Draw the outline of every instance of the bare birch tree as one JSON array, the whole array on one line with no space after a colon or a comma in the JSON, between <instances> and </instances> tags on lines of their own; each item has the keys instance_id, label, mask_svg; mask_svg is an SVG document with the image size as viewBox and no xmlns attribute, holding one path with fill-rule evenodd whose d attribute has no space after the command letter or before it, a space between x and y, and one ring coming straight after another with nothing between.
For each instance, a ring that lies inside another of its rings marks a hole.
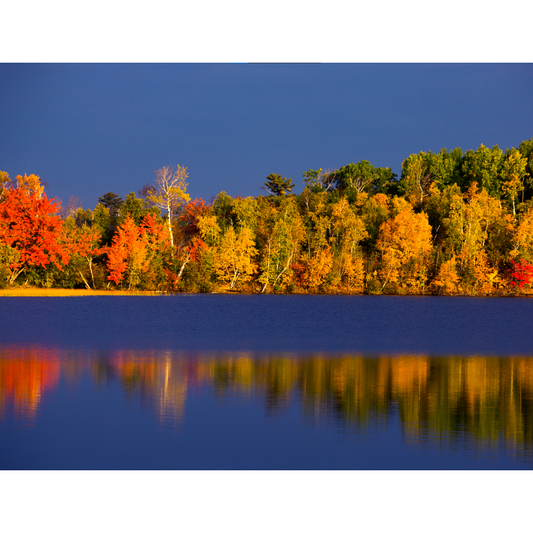
<instances>
[{"instance_id":1,"label":"bare birch tree","mask_svg":"<svg viewBox=\"0 0 533 533\"><path fill-rule=\"evenodd\" d=\"M172 215L178 205L182 202L186 202L190 201L190 196L186 194L188 173L187 168L178 165L175 167L164 167L155 171L155 176L156 190L148 194L148 199L156 206L166 211L171 243L171 247L174 248L174 242L172 228Z\"/></svg>"}]
</instances>

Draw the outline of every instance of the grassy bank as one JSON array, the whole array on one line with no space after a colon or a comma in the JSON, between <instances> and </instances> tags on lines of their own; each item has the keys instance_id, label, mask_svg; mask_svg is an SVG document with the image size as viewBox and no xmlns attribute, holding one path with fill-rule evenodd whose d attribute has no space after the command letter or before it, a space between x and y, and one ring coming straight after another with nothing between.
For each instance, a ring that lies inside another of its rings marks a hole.
<instances>
[{"instance_id":1,"label":"grassy bank","mask_svg":"<svg viewBox=\"0 0 533 533\"><path fill-rule=\"evenodd\" d=\"M76 289L45 288L27 287L15 287L15 288L0 289L0 297L18 297L22 296L27 297L60 297L83 296L115 296L156 295L161 293L150 292L146 291L132 291L110 290L98 290Z\"/></svg>"}]
</instances>

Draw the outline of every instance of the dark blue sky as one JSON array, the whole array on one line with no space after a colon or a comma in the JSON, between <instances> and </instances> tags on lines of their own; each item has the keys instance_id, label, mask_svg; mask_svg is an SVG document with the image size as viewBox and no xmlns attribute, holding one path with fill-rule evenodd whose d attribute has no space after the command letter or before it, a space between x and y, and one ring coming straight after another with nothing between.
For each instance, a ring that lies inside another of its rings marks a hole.
<instances>
[{"instance_id":1,"label":"dark blue sky","mask_svg":"<svg viewBox=\"0 0 533 533\"><path fill-rule=\"evenodd\" d=\"M208 64L0 64L0 169L8 172L13 179L17 174L35 173L48 183L47 194L67 202L70 196L78 196L85 208L94 208L99 197L110 190L124 197L153 181L155 169L176 163L189 168L189 195L207 200L224 190L233 196L266 194L259 189L270 172L293 178L296 193L303 189L302 172L312 168L333 168L366 159L376 166L389 166L399 175L403 159L415 152L448 148L476 149L481 143L508 148L533 137L533 64Z\"/></svg>"}]
</instances>

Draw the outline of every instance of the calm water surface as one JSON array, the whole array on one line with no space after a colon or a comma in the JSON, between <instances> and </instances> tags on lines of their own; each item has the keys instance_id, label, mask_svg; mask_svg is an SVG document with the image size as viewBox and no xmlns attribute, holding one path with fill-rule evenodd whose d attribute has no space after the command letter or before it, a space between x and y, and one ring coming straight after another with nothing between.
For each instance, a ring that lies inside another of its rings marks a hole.
<instances>
[{"instance_id":1,"label":"calm water surface","mask_svg":"<svg viewBox=\"0 0 533 533\"><path fill-rule=\"evenodd\" d=\"M149 297L0 298L0 469L531 469L533 459L533 299L330 296L180 295Z\"/></svg>"}]
</instances>

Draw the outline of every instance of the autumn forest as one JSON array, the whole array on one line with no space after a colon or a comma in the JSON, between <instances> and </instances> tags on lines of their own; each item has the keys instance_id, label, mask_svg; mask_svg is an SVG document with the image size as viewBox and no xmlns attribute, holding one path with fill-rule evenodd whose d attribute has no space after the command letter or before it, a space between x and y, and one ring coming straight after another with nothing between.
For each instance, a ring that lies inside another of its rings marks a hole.
<instances>
[{"instance_id":1,"label":"autumn forest","mask_svg":"<svg viewBox=\"0 0 533 533\"><path fill-rule=\"evenodd\" d=\"M293 179L270 173L258 197L231 197L222 191L209 202L191 198L187 193L189 175L186 167L163 167L155 172L155 179L124 199L111 192L103 194L94 209L84 209L74 196L64 207L57 199L48 199L39 175L31 174L12 178L5 172L0 172L0 288L27 286L53 288L74 288L162 292L203 292L446 295L524 295L533 294L533 138L511 149L481 147L463 153L460 148L414 154L404 159L400 176L364 160L335 169L303 171L304 190L299 194L292 193Z\"/></svg>"}]
</instances>

